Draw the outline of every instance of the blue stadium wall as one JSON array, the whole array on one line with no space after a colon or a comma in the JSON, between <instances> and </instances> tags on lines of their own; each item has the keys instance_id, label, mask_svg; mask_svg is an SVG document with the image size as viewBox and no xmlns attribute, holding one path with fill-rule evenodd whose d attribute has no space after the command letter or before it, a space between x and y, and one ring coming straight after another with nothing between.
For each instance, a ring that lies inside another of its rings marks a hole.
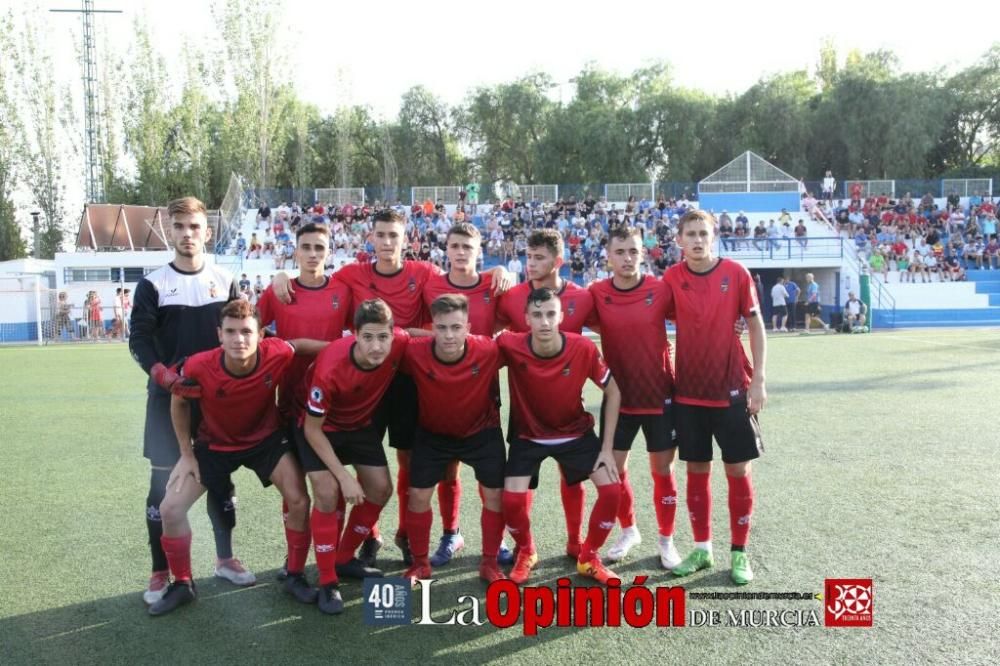
<instances>
[{"instance_id":1,"label":"blue stadium wall","mask_svg":"<svg viewBox=\"0 0 1000 666\"><path fill-rule=\"evenodd\" d=\"M708 210L718 213L724 210L728 211L761 212L777 212L784 208L790 211L800 211L800 198L798 192L758 193L705 193L699 192L699 207L704 210Z\"/></svg>"}]
</instances>

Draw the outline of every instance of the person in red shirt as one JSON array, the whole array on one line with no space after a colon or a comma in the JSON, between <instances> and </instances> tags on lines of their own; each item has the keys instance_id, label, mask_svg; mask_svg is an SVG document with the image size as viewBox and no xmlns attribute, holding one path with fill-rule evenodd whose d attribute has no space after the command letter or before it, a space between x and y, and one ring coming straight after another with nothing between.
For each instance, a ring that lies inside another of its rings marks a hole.
<instances>
[{"instance_id":1,"label":"person in red shirt","mask_svg":"<svg viewBox=\"0 0 1000 666\"><path fill-rule=\"evenodd\" d=\"M581 335L561 332L558 327L563 318L561 301L552 289L543 288L532 291L524 315L531 332L523 333L504 332L496 339L501 351L503 364L507 366L512 418L508 438L510 444L503 495L503 512L506 523L518 546L516 561L508 577L519 585L527 581L538 557L530 529L529 490L542 462L552 456L559 464L564 480L573 486L590 477L597 488L598 497L590 516L588 532L576 559L578 572L605 584L616 575L602 564L598 552L614 525L621 491L613 450L613 446L622 394L593 342ZM582 406L582 391L588 378L604 390L604 429L602 442L593 432L594 418Z\"/></svg>"},{"instance_id":2,"label":"person in red shirt","mask_svg":"<svg viewBox=\"0 0 1000 666\"><path fill-rule=\"evenodd\" d=\"M309 533L306 526L308 502L302 473L290 452L286 430L282 428L275 400L275 390L296 354L317 354L327 343L305 339L286 342L278 338L261 339L260 323L252 305L242 299L228 303L220 312L219 337L221 348L196 353L182 363L182 382L198 389L201 419L193 445L191 435L191 409L188 399L174 392L171 402L171 419L181 454L167 481L167 494L159 508L163 524L162 546L174 579L161 599L149 607L150 615L163 615L196 598L190 562L192 534L186 513L204 492L223 497L229 495L230 475L242 466L254 470L264 487L275 484L288 506L288 516L285 524L288 575L284 582L285 590L304 603L315 603L316 593L305 580L303 572L309 549Z\"/></svg>"},{"instance_id":3,"label":"person in red shirt","mask_svg":"<svg viewBox=\"0 0 1000 666\"><path fill-rule=\"evenodd\" d=\"M762 446L757 414L766 404L765 372L766 338L754 282L746 268L737 262L711 255L716 221L710 213L696 209L685 214L677 224L684 260L667 271L663 279L672 292L673 313L667 315L677 323L673 415L681 458L687 464L687 502L696 548L671 572L678 577L712 566L710 478L713 454L712 438L719 442L729 490L728 501L732 542L731 577L736 584L746 584L754 577L745 550L748 541L753 504L750 461L759 457ZM732 322L740 316L748 321L752 366L739 339L732 334Z\"/></svg>"},{"instance_id":4,"label":"person in red shirt","mask_svg":"<svg viewBox=\"0 0 1000 666\"><path fill-rule=\"evenodd\" d=\"M498 305L497 316L500 325L516 332L525 332L530 330L524 315L531 295L537 288L548 288L556 294L561 302L563 319L560 323L560 331L580 334L585 326L597 330L597 324L591 293L572 282L560 278L559 271L564 262L563 253L563 241L559 232L553 229L540 229L531 233L527 240L527 269L528 281L518 285L505 294ZM562 503L567 529L567 556L575 558L579 557L585 500L585 491L582 484L571 485L563 478L560 486Z\"/></svg>"},{"instance_id":5,"label":"person in red shirt","mask_svg":"<svg viewBox=\"0 0 1000 666\"><path fill-rule=\"evenodd\" d=\"M481 253L482 235L474 225L465 222L453 224L446 237L446 249L450 267L448 273L431 277L425 286L422 294L424 303L428 310L427 319L430 320L430 307L437 299L447 294L461 294L467 298L467 316L472 335L492 337L496 329L496 309L500 298L494 293L492 273L481 274L476 271L477 260ZM435 567L447 565L457 551L464 547L464 539L459 528L459 511L461 496L459 469L460 460L455 459L447 466L443 480L437 485L438 499L443 531L437 550L430 558L430 564ZM498 559L501 564L511 564L514 556L501 540Z\"/></svg>"},{"instance_id":6,"label":"person in red shirt","mask_svg":"<svg viewBox=\"0 0 1000 666\"><path fill-rule=\"evenodd\" d=\"M354 317L355 337L342 338L320 353L307 379L308 403L296 440L298 454L313 489L314 506L310 521L320 585L319 604L321 612L332 614L342 613L343 605L338 588L340 577L382 577L382 572L365 564L355 556L356 549L367 538L392 494L392 485L382 441L382 433L375 421L377 411L394 378L409 336L394 326L393 312L383 300L373 299L362 302ZM337 507L339 496L354 505L342 537ZM353 465L358 476L356 481L344 466Z\"/></svg>"},{"instance_id":7,"label":"person in red shirt","mask_svg":"<svg viewBox=\"0 0 1000 666\"><path fill-rule=\"evenodd\" d=\"M665 325L668 312L672 306L671 292L664 282L649 275L643 276L639 271L643 258L643 247L639 229L623 226L611 231L608 245L612 277L592 283L589 287L600 323L602 349L608 365L621 388L622 404L614 439L614 454L622 488L617 519L622 529L620 537L606 555L611 562L622 560L642 540L635 523L634 496L628 476L627 463L632 444L641 427L644 436L654 483L654 503L659 531L658 547L662 566L669 570L681 562L673 541L676 508L677 488L674 472L676 445L673 435L672 403L673 374Z\"/></svg>"},{"instance_id":8,"label":"person in red shirt","mask_svg":"<svg viewBox=\"0 0 1000 666\"><path fill-rule=\"evenodd\" d=\"M430 502L435 486L444 478L454 459L473 467L480 486L483 508L481 513L482 541L481 578L489 583L505 578L496 564L504 529L501 500L506 453L500 427L498 386L499 349L490 336L470 335L469 300L464 294L445 294L430 304L433 337L411 338L400 370L410 375L416 384L419 401L417 434L411 456L410 501L406 524L414 564L403 575L412 579L431 578L433 559L428 557L432 516Z\"/></svg>"}]
</instances>

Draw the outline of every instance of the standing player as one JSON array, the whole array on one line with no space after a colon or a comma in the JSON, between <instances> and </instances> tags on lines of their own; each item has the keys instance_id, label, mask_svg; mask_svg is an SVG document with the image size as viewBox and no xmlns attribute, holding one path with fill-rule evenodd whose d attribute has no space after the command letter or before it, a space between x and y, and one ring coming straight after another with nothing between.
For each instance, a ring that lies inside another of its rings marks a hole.
<instances>
[{"instance_id":1,"label":"standing player","mask_svg":"<svg viewBox=\"0 0 1000 666\"><path fill-rule=\"evenodd\" d=\"M721 449L727 480L731 535L731 579L738 584L746 584L754 577L745 551L749 535L753 503L750 461L759 457L762 446L756 415L766 404L765 372L766 338L754 282L746 268L734 261L713 256L715 218L709 213L695 209L685 214L678 223L679 242L684 252L684 260L667 271L663 279L672 292L677 327L674 396L674 416L681 459L687 463L687 501L696 548L672 572L679 577L713 565L711 534L711 501L710 478L713 455L713 436ZM753 365L748 360L742 344L732 331L733 321L739 317L747 319Z\"/></svg>"},{"instance_id":2,"label":"standing player","mask_svg":"<svg viewBox=\"0 0 1000 666\"><path fill-rule=\"evenodd\" d=\"M830 326L822 320L822 313L820 301L820 288L812 273L805 274L806 286L805 290L806 302L805 331L809 331L814 320L819 322L827 334L831 332Z\"/></svg>"},{"instance_id":3,"label":"standing player","mask_svg":"<svg viewBox=\"0 0 1000 666\"><path fill-rule=\"evenodd\" d=\"M447 294L437 298L430 305L433 337L411 338L401 367L415 382L419 399L417 434L411 456L410 503L407 515L407 532L414 563L404 575L413 579L431 578L434 559L428 557L432 514L429 503L435 488L455 459L472 466L479 482L483 504L481 515L482 555L479 572L482 579L490 583L504 578L496 563L504 529L501 500L506 452L500 427L497 372L499 367L499 348L489 336L470 335L469 300L462 294Z\"/></svg>"},{"instance_id":4,"label":"standing player","mask_svg":"<svg viewBox=\"0 0 1000 666\"><path fill-rule=\"evenodd\" d=\"M374 263L347 265L334 274L333 279L350 288L353 302L357 303L376 298L384 300L391 310L396 326L406 329L419 328L424 322L424 308L421 295L429 278L441 272L439 268L428 262L404 261L402 253L406 235L405 219L394 210L386 209L375 215L371 236L376 258ZM404 527L409 485L409 453L415 432L417 398L412 380L407 375L397 375L386 394L376 421L383 433L388 430L390 446L396 449L398 462L397 493L399 504L399 526L395 539L406 564L412 563ZM366 542L361 559L371 566L381 542L374 536ZM493 275L495 293L500 293L510 286L509 278L503 268L496 268ZM295 289L284 278L275 284L275 294L284 301L286 294L294 295Z\"/></svg>"},{"instance_id":5,"label":"standing player","mask_svg":"<svg viewBox=\"0 0 1000 666\"><path fill-rule=\"evenodd\" d=\"M375 299L361 303L353 320L356 336L337 340L319 355L307 379L309 390L308 403L301 430L296 433L297 450L312 487L314 503L310 523L320 583L319 606L321 611L330 614L342 613L343 604L338 588L340 575L360 578L381 576L382 572L365 565L355 557L355 549L368 537L393 490L382 440L382 432L373 421L380 402L390 387L406 347L407 335L393 327L393 314L384 301ZM340 496L354 505L341 541L337 507ZM358 476L356 481L344 466L353 465Z\"/></svg>"},{"instance_id":6,"label":"standing player","mask_svg":"<svg viewBox=\"0 0 1000 666\"><path fill-rule=\"evenodd\" d=\"M556 229L541 229L533 232L528 236L526 256L528 281L518 285L505 294L498 305L497 316L500 325L516 332L525 332L529 330L525 317L530 294L537 288L551 289L560 299L563 319L560 324L560 331L581 334L585 325L595 331L597 322L593 310L593 300L589 291L561 278L558 273L564 262L562 236ZM563 477L560 488L567 529L566 555L575 559L579 556L585 497L583 484L570 485ZM514 429L513 424L508 424L508 436Z\"/></svg>"},{"instance_id":7,"label":"standing player","mask_svg":"<svg viewBox=\"0 0 1000 666\"><path fill-rule=\"evenodd\" d=\"M446 238L446 246L449 263L449 273L430 277L423 291L423 300L428 309L438 298L447 294L461 294L467 298L467 316L472 335L492 337L496 329L496 311L499 298L494 294L492 273L479 274L476 270L476 264L481 251L481 234L474 225L463 222L452 226ZM447 565L455 553L464 547L464 538L459 529L459 510L461 498L461 488L459 476L459 460L453 460L447 465L443 480L437 485L438 499L443 529L437 550L430 558L430 564L435 567ZM498 560L503 564L512 564L513 556L501 541Z\"/></svg>"},{"instance_id":8,"label":"standing player","mask_svg":"<svg viewBox=\"0 0 1000 666\"><path fill-rule=\"evenodd\" d=\"M285 341L277 338L261 340L260 324L252 305L241 299L227 304L220 313L218 336L221 348L197 353L183 362L182 382L188 389L197 392L202 414L194 445L191 436L191 408L186 398L175 393L171 403L171 416L180 456L167 481L168 493L159 507L163 523L162 545L174 578L163 597L149 608L150 615L163 615L196 598L190 560L192 535L186 512L205 491L222 499L228 496L231 474L242 466L254 470L264 487L275 484L289 508L285 527L288 575L283 586L302 603L315 603L316 593L305 580L303 572L309 549L309 535L306 525L308 502L302 473L289 451L289 442L275 403L275 389L296 354L315 354L327 344L310 340Z\"/></svg>"},{"instance_id":9,"label":"standing player","mask_svg":"<svg viewBox=\"0 0 1000 666\"><path fill-rule=\"evenodd\" d=\"M602 565L598 552L615 523L621 490L613 453L613 445L621 401L620 392L594 343L578 334L560 332L559 327L563 314L560 300L551 289L535 289L529 296L525 316L531 332L501 334L497 340L508 372L513 426L516 430L507 434L510 442L503 496L504 519L518 546L517 559L508 577L517 584L525 583L538 559L530 528L528 489L544 458L552 457L558 462L566 482L574 486L589 477L597 487L598 497L590 516L588 532L577 559L577 572L603 583L618 576ZM582 406L582 392L588 378L601 387L605 397L603 412L605 429L602 443L593 432L594 418Z\"/></svg>"},{"instance_id":10,"label":"standing player","mask_svg":"<svg viewBox=\"0 0 1000 666\"><path fill-rule=\"evenodd\" d=\"M163 597L169 582L168 563L160 542L163 531L159 507L165 495L166 483L179 455L170 417L171 389L186 394L174 365L192 354L218 347L218 315L227 302L237 297L236 285L228 271L205 261L204 246L211 237L204 204L192 196L169 203L170 237L175 253L173 261L141 279L136 288L135 301L131 316L129 346L132 356L149 375L144 434L144 456L150 461L151 471L145 513L152 563L152 575L143 597L147 604L154 604ZM210 495L206 502L215 537L217 559L214 574L237 585L253 585L257 579L232 554L232 530L235 524L235 509L231 491L225 497Z\"/></svg>"},{"instance_id":11,"label":"standing player","mask_svg":"<svg viewBox=\"0 0 1000 666\"><path fill-rule=\"evenodd\" d=\"M618 510L618 521L623 529L619 538L608 552L608 559L615 562L623 559L633 547L641 543L641 536L635 524L634 496L627 472L628 457L636 434L642 428L654 483L654 503L659 532L658 546L662 567L670 569L681 562L673 541L677 492L674 468L676 449L673 433L671 401L673 378L665 322L671 304L670 291L662 281L639 272L644 257L640 231L633 227L620 226L611 231L608 248L613 277L593 283L589 287L600 322L601 345L606 361L621 389L622 399L619 420L614 436L614 454L622 489Z\"/></svg>"}]
</instances>

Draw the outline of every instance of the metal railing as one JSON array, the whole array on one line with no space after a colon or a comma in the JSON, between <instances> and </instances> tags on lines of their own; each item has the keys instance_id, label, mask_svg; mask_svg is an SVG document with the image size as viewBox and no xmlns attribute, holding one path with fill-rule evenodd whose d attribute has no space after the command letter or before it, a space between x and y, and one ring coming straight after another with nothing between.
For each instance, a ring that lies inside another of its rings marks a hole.
<instances>
[{"instance_id":1,"label":"metal railing","mask_svg":"<svg viewBox=\"0 0 1000 666\"><path fill-rule=\"evenodd\" d=\"M716 253L721 256L744 260L750 259L784 261L798 261L808 259L827 259L834 258L843 259L845 240L840 237L770 238L737 237L732 236L727 238L719 238L716 243Z\"/></svg>"}]
</instances>

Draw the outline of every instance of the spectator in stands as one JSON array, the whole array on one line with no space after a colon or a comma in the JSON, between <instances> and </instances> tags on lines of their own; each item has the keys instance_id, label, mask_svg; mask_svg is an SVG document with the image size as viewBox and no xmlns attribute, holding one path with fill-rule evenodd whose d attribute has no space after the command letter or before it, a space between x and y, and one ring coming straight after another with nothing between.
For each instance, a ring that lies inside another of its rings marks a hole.
<instances>
[{"instance_id":1,"label":"spectator in stands","mask_svg":"<svg viewBox=\"0 0 1000 666\"><path fill-rule=\"evenodd\" d=\"M869 259L869 266L872 273L882 273L884 281L888 282L888 260L881 250L882 249L877 248L872 251L871 257Z\"/></svg>"},{"instance_id":2,"label":"spectator in stands","mask_svg":"<svg viewBox=\"0 0 1000 666\"><path fill-rule=\"evenodd\" d=\"M719 236L722 249L725 250L729 249L730 240L733 234L734 230L733 224L729 220L727 215L725 220L719 219Z\"/></svg>"},{"instance_id":3,"label":"spectator in stands","mask_svg":"<svg viewBox=\"0 0 1000 666\"><path fill-rule=\"evenodd\" d=\"M246 259L259 259L261 255L262 245L255 232L252 232Z\"/></svg>"},{"instance_id":4,"label":"spectator in stands","mask_svg":"<svg viewBox=\"0 0 1000 666\"><path fill-rule=\"evenodd\" d=\"M271 222L271 210L268 205L267 201L263 201L257 212L257 229L269 229Z\"/></svg>"},{"instance_id":5,"label":"spectator in stands","mask_svg":"<svg viewBox=\"0 0 1000 666\"><path fill-rule=\"evenodd\" d=\"M922 283L926 283L928 278L928 272L925 263L925 254L920 247L915 246L910 250L909 259L909 281L915 283L917 275L920 275Z\"/></svg>"},{"instance_id":6,"label":"spectator in stands","mask_svg":"<svg viewBox=\"0 0 1000 666\"><path fill-rule=\"evenodd\" d=\"M825 332L830 332L830 326L823 321L821 316L820 289L818 284L814 279L814 275L810 273L805 274L806 284L805 292L806 296L806 307L805 330L808 332L813 321L817 321L823 328Z\"/></svg>"},{"instance_id":7,"label":"spectator in stands","mask_svg":"<svg viewBox=\"0 0 1000 666\"><path fill-rule=\"evenodd\" d=\"M789 296L784 284L785 280L784 276L779 276L776 282L771 289L772 311L772 331L788 332L787 325L788 314L787 309L787 303Z\"/></svg>"},{"instance_id":8,"label":"spectator in stands","mask_svg":"<svg viewBox=\"0 0 1000 666\"><path fill-rule=\"evenodd\" d=\"M867 318L867 308L866 304L859 300L853 291L848 293L848 299L844 307L845 331L856 332L861 331L866 324Z\"/></svg>"},{"instance_id":9,"label":"spectator in stands","mask_svg":"<svg viewBox=\"0 0 1000 666\"><path fill-rule=\"evenodd\" d=\"M780 228L776 225L774 220L770 220L767 231L770 249L771 252L779 251L781 248L781 244L780 240L781 236Z\"/></svg>"},{"instance_id":10,"label":"spectator in stands","mask_svg":"<svg viewBox=\"0 0 1000 666\"><path fill-rule=\"evenodd\" d=\"M262 279L262 276L258 274L255 279L254 286L254 291L263 292L265 286Z\"/></svg>"},{"instance_id":11,"label":"spectator in stands","mask_svg":"<svg viewBox=\"0 0 1000 666\"><path fill-rule=\"evenodd\" d=\"M573 254L570 264L571 279L579 283L583 280L586 264L581 250L577 249Z\"/></svg>"},{"instance_id":12,"label":"spectator in stands","mask_svg":"<svg viewBox=\"0 0 1000 666\"><path fill-rule=\"evenodd\" d=\"M515 280L518 284L523 281L522 276L524 268L522 262L516 255L512 255L511 259L507 263L507 269L511 274L515 276Z\"/></svg>"},{"instance_id":13,"label":"spectator in stands","mask_svg":"<svg viewBox=\"0 0 1000 666\"><path fill-rule=\"evenodd\" d=\"M802 219L800 219L794 230L794 235L802 250L805 250L807 246L807 228Z\"/></svg>"},{"instance_id":14,"label":"spectator in stands","mask_svg":"<svg viewBox=\"0 0 1000 666\"><path fill-rule=\"evenodd\" d=\"M1000 269L1000 242L995 235L985 245L982 251L982 264L989 270Z\"/></svg>"},{"instance_id":15,"label":"spectator in stands","mask_svg":"<svg viewBox=\"0 0 1000 666\"><path fill-rule=\"evenodd\" d=\"M241 232L239 232L236 241L236 250L241 257L245 251L246 253L247 245L246 240Z\"/></svg>"},{"instance_id":16,"label":"spectator in stands","mask_svg":"<svg viewBox=\"0 0 1000 666\"><path fill-rule=\"evenodd\" d=\"M279 242L274 246L273 256L275 269L280 270L284 270L286 261L286 253L287 249L285 243Z\"/></svg>"},{"instance_id":17,"label":"spectator in stands","mask_svg":"<svg viewBox=\"0 0 1000 666\"><path fill-rule=\"evenodd\" d=\"M836 186L836 181L831 171L827 170L822 182L822 197L828 201L832 202L833 197Z\"/></svg>"},{"instance_id":18,"label":"spectator in stands","mask_svg":"<svg viewBox=\"0 0 1000 666\"><path fill-rule=\"evenodd\" d=\"M960 198L956 191L952 190L947 196L946 203L947 201L947 208L948 212L950 212L959 208L960 208Z\"/></svg>"},{"instance_id":19,"label":"spectator in stands","mask_svg":"<svg viewBox=\"0 0 1000 666\"><path fill-rule=\"evenodd\" d=\"M766 240L768 236L768 231L762 218L754 229L753 242L754 247L759 251L764 251L766 246Z\"/></svg>"}]
</instances>

